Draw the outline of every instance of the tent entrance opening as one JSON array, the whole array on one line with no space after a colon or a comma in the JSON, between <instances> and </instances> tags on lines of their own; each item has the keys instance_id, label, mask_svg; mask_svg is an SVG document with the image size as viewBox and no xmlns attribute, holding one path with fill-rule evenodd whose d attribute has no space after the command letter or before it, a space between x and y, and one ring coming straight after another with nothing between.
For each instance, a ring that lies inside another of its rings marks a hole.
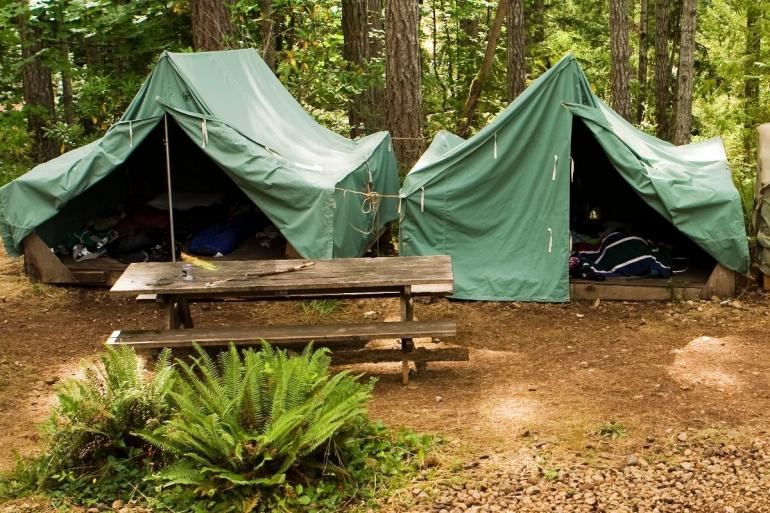
<instances>
[{"instance_id":1,"label":"tent entrance opening","mask_svg":"<svg viewBox=\"0 0 770 513\"><path fill-rule=\"evenodd\" d=\"M647 204L615 168L594 136L580 119L574 118L572 130L571 151L574 169L570 189L570 228L571 232L570 275L572 298L639 299L671 299L674 289L679 289L681 296L698 297L716 264L714 260L659 213Z\"/></svg>"}]
</instances>

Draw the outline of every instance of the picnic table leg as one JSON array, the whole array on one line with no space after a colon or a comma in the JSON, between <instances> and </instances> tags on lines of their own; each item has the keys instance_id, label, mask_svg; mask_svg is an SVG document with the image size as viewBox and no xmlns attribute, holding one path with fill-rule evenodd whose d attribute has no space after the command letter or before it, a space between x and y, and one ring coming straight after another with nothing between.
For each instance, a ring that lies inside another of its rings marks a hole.
<instances>
[{"instance_id":1,"label":"picnic table leg","mask_svg":"<svg viewBox=\"0 0 770 513\"><path fill-rule=\"evenodd\" d=\"M406 322L414 320L413 298L411 292L411 286L405 286L402 290L400 297L401 307L401 320ZM401 338L401 350L405 353L402 359L402 384L406 385L409 381L409 362L408 353L414 351L414 344L412 338Z\"/></svg>"},{"instance_id":2,"label":"picnic table leg","mask_svg":"<svg viewBox=\"0 0 770 513\"><path fill-rule=\"evenodd\" d=\"M187 299L183 298L178 298L171 296L164 296L162 299L165 309L165 328L171 330L179 329L182 325L185 328L192 328L193 324Z\"/></svg>"},{"instance_id":3,"label":"picnic table leg","mask_svg":"<svg viewBox=\"0 0 770 513\"><path fill-rule=\"evenodd\" d=\"M178 301L178 308L179 316L181 323L184 327L189 329L194 327L190 312L189 301L185 298L179 298Z\"/></svg>"}]
</instances>

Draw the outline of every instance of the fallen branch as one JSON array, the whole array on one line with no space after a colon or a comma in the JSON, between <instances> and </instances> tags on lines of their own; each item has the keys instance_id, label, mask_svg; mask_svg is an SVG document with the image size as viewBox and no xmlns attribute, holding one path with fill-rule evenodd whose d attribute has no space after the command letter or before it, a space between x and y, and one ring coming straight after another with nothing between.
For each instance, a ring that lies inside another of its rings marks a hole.
<instances>
[{"instance_id":1,"label":"fallen branch","mask_svg":"<svg viewBox=\"0 0 770 513\"><path fill-rule=\"evenodd\" d=\"M295 266L280 270L272 271L265 271L261 272L247 273L241 276L236 276L224 279L206 283L205 287L214 287L225 283L239 281L245 281L257 278L299 271L309 268L315 265L315 262L305 262L305 263Z\"/></svg>"}]
</instances>

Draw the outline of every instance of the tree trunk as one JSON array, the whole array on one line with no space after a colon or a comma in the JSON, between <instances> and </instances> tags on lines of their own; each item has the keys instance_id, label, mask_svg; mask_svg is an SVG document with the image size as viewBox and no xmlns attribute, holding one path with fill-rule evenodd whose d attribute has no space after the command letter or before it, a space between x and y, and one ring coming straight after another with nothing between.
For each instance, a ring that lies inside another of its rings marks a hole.
<instances>
[{"instance_id":1,"label":"tree trunk","mask_svg":"<svg viewBox=\"0 0 770 513\"><path fill-rule=\"evenodd\" d=\"M213 51L227 48L228 40L232 37L233 31L230 16L230 2L226 0L191 0L191 9L193 44L194 48L199 51Z\"/></svg>"},{"instance_id":2,"label":"tree trunk","mask_svg":"<svg viewBox=\"0 0 770 513\"><path fill-rule=\"evenodd\" d=\"M674 137L674 143L679 145L689 143L691 135L692 117L692 102L694 71L694 56L697 14L697 5L696 0L683 0L682 5L681 28L681 41L679 47L679 63L677 75L678 86L677 91L676 122Z\"/></svg>"},{"instance_id":3,"label":"tree trunk","mask_svg":"<svg viewBox=\"0 0 770 513\"><path fill-rule=\"evenodd\" d=\"M629 82L630 78L630 49L628 35L628 0L610 0L611 61L611 70L612 106L617 113L627 120L631 119Z\"/></svg>"},{"instance_id":4,"label":"tree trunk","mask_svg":"<svg viewBox=\"0 0 770 513\"><path fill-rule=\"evenodd\" d=\"M21 50L23 62L22 73L22 85L28 129L33 141L36 162L43 162L55 157L59 154L56 141L47 137L45 131L55 119L55 111L54 96L51 70L45 64L39 53L45 48L41 29L30 25L27 11L18 15L19 32L21 41Z\"/></svg>"},{"instance_id":5,"label":"tree trunk","mask_svg":"<svg viewBox=\"0 0 770 513\"><path fill-rule=\"evenodd\" d=\"M744 72L744 107L746 118L744 130L744 147L747 155L753 155L756 144L755 128L761 121L760 92L760 82L758 66L761 66L761 48L762 34L761 27L763 6L758 2L750 1L747 6L746 23L746 50Z\"/></svg>"},{"instance_id":6,"label":"tree trunk","mask_svg":"<svg viewBox=\"0 0 770 513\"><path fill-rule=\"evenodd\" d=\"M508 0L500 0L495 17L489 32L487 44L484 56L479 70L471 84L468 96L463 111L463 115L458 124L457 133L462 137L467 137L472 123L477 103L483 88L491 71L495 52L502 26L507 14L509 4Z\"/></svg>"},{"instance_id":7,"label":"tree trunk","mask_svg":"<svg viewBox=\"0 0 770 513\"><path fill-rule=\"evenodd\" d=\"M507 93L509 102L513 101L525 88L526 73L525 50L525 36L524 23L523 0L507 0L509 3L508 7L507 42Z\"/></svg>"},{"instance_id":8,"label":"tree trunk","mask_svg":"<svg viewBox=\"0 0 770 513\"><path fill-rule=\"evenodd\" d=\"M388 0L386 19L386 98L388 127L393 137L393 144L397 159L402 165L411 166L419 157L422 151L423 133L420 50L419 43L419 15L417 0Z\"/></svg>"},{"instance_id":9,"label":"tree trunk","mask_svg":"<svg viewBox=\"0 0 770 513\"><path fill-rule=\"evenodd\" d=\"M383 0L368 0L368 49L367 60L370 64L375 61L382 62L384 46L383 41L384 33ZM384 106L385 102L385 96L383 76L379 74L372 82L367 94L367 113L366 128L371 133L386 129Z\"/></svg>"},{"instance_id":10,"label":"tree trunk","mask_svg":"<svg viewBox=\"0 0 770 513\"><path fill-rule=\"evenodd\" d=\"M368 8L368 0L342 0L342 29L344 41L343 48L343 56L348 62L352 70L359 75L364 75L367 64L369 43L367 14ZM350 135L353 139L365 133L366 105L366 92L362 91L351 98L348 110L348 116L350 128Z\"/></svg>"},{"instance_id":11,"label":"tree trunk","mask_svg":"<svg viewBox=\"0 0 770 513\"><path fill-rule=\"evenodd\" d=\"M263 59L270 69L275 73L276 67L277 41L276 43L277 21L272 10L272 0L260 0L261 19L260 24L260 34L262 46L262 55Z\"/></svg>"},{"instance_id":12,"label":"tree trunk","mask_svg":"<svg viewBox=\"0 0 770 513\"><path fill-rule=\"evenodd\" d=\"M72 71L70 61L69 45L66 42L61 44L61 51L63 61L61 71L61 100L63 108L64 120L67 124L73 124L75 121L74 96L72 82Z\"/></svg>"},{"instance_id":13,"label":"tree trunk","mask_svg":"<svg viewBox=\"0 0 770 513\"><path fill-rule=\"evenodd\" d=\"M647 97L648 45L648 0L640 0L639 40L638 71L639 94L637 100L637 105L635 117L635 121L637 124L642 122L644 116Z\"/></svg>"},{"instance_id":14,"label":"tree trunk","mask_svg":"<svg viewBox=\"0 0 770 513\"><path fill-rule=\"evenodd\" d=\"M533 38L533 42L538 45L545 41L545 9L544 0L534 0L534 6L533 21L534 25Z\"/></svg>"},{"instance_id":15,"label":"tree trunk","mask_svg":"<svg viewBox=\"0 0 770 513\"><path fill-rule=\"evenodd\" d=\"M670 19L669 6L669 0L656 0L655 11L656 26L654 43L655 49L654 76L655 82L655 110L656 134L660 139L670 140L670 92L671 70L669 55L669 23Z\"/></svg>"}]
</instances>

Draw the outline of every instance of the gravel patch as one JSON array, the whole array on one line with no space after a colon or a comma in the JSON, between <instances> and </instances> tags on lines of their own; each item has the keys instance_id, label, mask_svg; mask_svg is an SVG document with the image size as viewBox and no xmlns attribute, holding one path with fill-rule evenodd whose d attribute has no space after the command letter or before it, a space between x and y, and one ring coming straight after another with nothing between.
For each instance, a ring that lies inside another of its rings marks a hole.
<instances>
[{"instance_id":1,"label":"gravel patch","mask_svg":"<svg viewBox=\"0 0 770 513\"><path fill-rule=\"evenodd\" d=\"M407 511L415 513L459 513L538 512L687 513L704 512L715 513L770 512L770 450L765 439L757 439L742 446L726 443L681 441L687 436L677 436L673 445L665 450L651 452L658 462L648 462L642 454L616 457L605 466L576 465L568 469L544 468L540 465L522 463L514 468L478 462L465 465L466 469L453 475L442 475L436 480L428 480L425 473L401 496L382 506L381 511Z\"/></svg>"}]
</instances>

